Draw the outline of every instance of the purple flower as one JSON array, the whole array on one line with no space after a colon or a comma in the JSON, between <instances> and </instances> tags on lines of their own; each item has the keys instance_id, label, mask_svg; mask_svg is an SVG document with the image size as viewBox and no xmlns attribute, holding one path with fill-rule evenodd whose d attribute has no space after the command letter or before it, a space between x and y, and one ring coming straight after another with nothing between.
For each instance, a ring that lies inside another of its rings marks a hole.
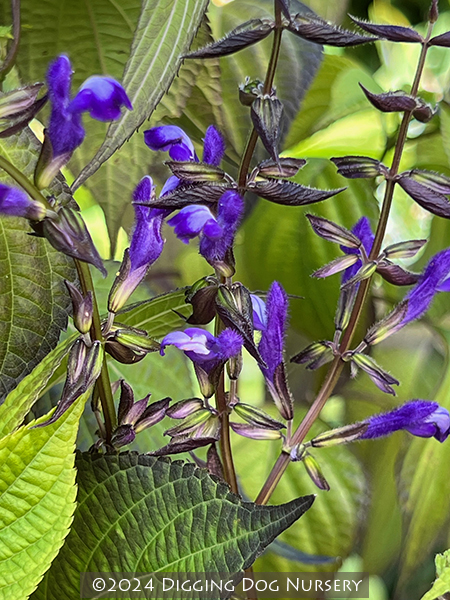
<instances>
[{"instance_id":1,"label":"purple flower","mask_svg":"<svg viewBox=\"0 0 450 600\"><path fill-rule=\"evenodd\" d=\"M361 241L367 256L369 256L374 240L374 235L371 229L370 223L367 217L361 217L354 226L351 231ZM358 272L362 265L361 260L358 260L355 264L347 268L344 272L342 278L342 283L344 284L354 276ZM346 254L360 254L360 250L352 248L341 246L342 251Z\"/></svg>"},{"instance_id":2,"label":"purple flower","mask_svg":"<svg viewBox=\"0 0 450 600\"><path fill-rule=\"evenodd\" d=\"M37 221L42 220L46 215L46 209L44 205L36 201L32 200L21 190L17 188L8 186L0 183L0 213L11 216L22 217Z\"/></svg>"},{"instance_id":3,"label":"purple flower","mask_svg":"<svg viewBox=\"0 0 450 600\"><path fill-rule=\"evenodd\" d=\"M263 330L258 349L263 360L268 367L260 367L274 401L281 415L287 419L292 419L292 401L285 375L283 353L287 321L288 301L286 293L281 285L275 281L271 286L267 294L266 311L267 324Z\"/></svg>"},{"instance_id":4,"label":"purple flower","mask_svg":"<svg viewBox=\"0 0 450 600\"><path fill-rule=\"evenodd\" d=\"M389 412L372 416L364 422L368 424L367 430L361 435L360 439L370 439L387 436L396 431L401 430L406 430L413 434L420 437L435 437L438 441L443 442L446 440L450 432L450 416L448 411L435 402L419 400L413 400Z\"/></svg>"},{"instance_id":5,"label":"purple flower","mask_svg":"<svg viewBox=\"0 0 450 600\"><path fill-rule=\"evenodd\" d=\"M192 142L185 132L178 126L167 125L152 128L144 132L144 140L148 147L155 151L168 151L171 158L176 161L199 161ZM218 166L222 159L225 150L225 146L223 138L219 131L212 125L207 128L204 140L204 146L203 161L213 165ZM171 176L166 181L161 192L161 197L172 191L179 185L181 180L175 176Z\"/></svg>"},{"instance_id":6,"label":"purple flower","mask_svg":"<svg viewBox=\"0 0 450 600\"><path fill-rule=\"evenodd\" d=\"M53 157L70 154L82 143L85 133L81 120L81 112L89 112L91 117L97 120L104 121L114 120L120 117L122 104L132 111L132 106L122 86L116 81L109 77L94 76L85 81L74 98L70 99L72 70L69 57L62 55L51 63L47 72L47 81L50 101L52 106L48 131L48 135L52 143Z\"/></svg>"},{"instance_id":7,"label":"purple flower","mask_svg":"<svg viewBox=\"0 0 450 600\"><path fill-rule=\"evenodd\" d=\"M205 330L198 328L189 328L184 331L178 331L170 333L162 340L160 354L164 355L165 346L173 345L185 352L186 356L199 365L207 372L211 370L217 363L225 361L239 353L243 344L243 339L241 335L235 331L228 328L221 332L218 337Z\"/></svg>"},{"instance_id":8,"label":"purple flower","mask_svg":"<svg viewBox=\"0 0 450 600\"><path fill-rule=\"evenodd\" d=\"M124 304L144 278L149 268L159 257L163 249L164 243L161 232L163 220L170 211L152 208L135 203L135 224L128 255L128 261L125 257L121 272L112 288L109 299L109 310L116 313ZM148 202L153 194L153 182L150 176L145 176L138 184L133 194L133 202Z\"/></svg>"},{"instance_id":9,"label":"purple flower","mask_svg":"<svg viewBox=\"0 0 450 600\"><path fill-rule=\"evenodd\" d=\"M414 288L409 292L405 298L408 302L408 307L406 315L401 325L402 326L422 316L428 309L436 293L443 291L450 291L450 248L449 248L438 253L432 258L423 272Z\"/></svg>"},{"instance_id":10,"label":"purple flower","mask_svg":"<svg viewBox=\"0 0 450 600\"><path fill-rule=\"evenodd\" d=\"M216 220L218 225L222 230L222 234L218 237L210 237L204 229L199 248L200 253L213 267L215 263L223 262L227 252L233 243L235 234L241 219L244 209L244 202L241 196L233 190L229 190L224 193L219 200L217 208L217 216Z\"/></svg>"},{"instance_id":11,"label":"purple flower","mask_svg":"<svg viewBox=\"0 0 450 600\"><path fill-rule=\"evenodd\" d=\"M258 296L254 294L250 294L253 310L253 323L254 329L262 331L266 328L267 324L267 320L266 305L264 301Z\"/></svg>"},{"instance_id":12,"label":"purple flower","mask_svg":"<svg viewBox=\"0 0 450 600\"><path fill-rule=\"evenodd\" d=\"M168 225L174 227L174 232L180 240L187 244L189 240L198 235L202 232L206 237L215 240L219 239L224 233L221 227L208 207L200 205L189 205L180 210L178 214L173 217L168 221Z\"/></svg>"}]
</instances>

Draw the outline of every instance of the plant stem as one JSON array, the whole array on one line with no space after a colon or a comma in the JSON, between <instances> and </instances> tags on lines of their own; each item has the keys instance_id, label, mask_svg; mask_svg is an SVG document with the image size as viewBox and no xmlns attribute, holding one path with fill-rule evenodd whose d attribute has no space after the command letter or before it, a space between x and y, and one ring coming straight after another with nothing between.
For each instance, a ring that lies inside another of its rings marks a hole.
<instances>
[{"instance_id":1,"label":"plant stem","mask_svg":"<svg viewBox=\"0 0 450 600\"><path fill-rule=\"evenodd\" d=\"M112 433L117 424L115 408L107 364L106 354L103 360L102 370L96 383L96 387L101 401L103 415L105 420L106 442L110 442ZM89 267L87 263L74 259L81 286L84 294L91 290L93 298L93 316L91 330L91 339L103 341L103 337L101 325L101 321L95 294L95 291Z\"/></svg>"},{"instance_id":2,"label":"plant stem","mask_svg":"<svg viewBox=\"0 0 450 600\"><path fill-rule=\"evenodd\" d=\"M273 42L271 54L265 79L263 89L263 94L268 94L271 92L279 56L283 29L282 30L281 10L276 2L275 4L275 26ZM248 172L258 138L258 134L253 126L241 162L238 177L238 187L242 189L245 187Z\"/></svg>"},{"instance_id":3,"label":"plant stem","mask_svg":"<svg viewBox=\"0 0 450 600\"><path fill-rule=\"evenodd\" d=\"M341 355L349 349L354 334L370 287L371 277L361 282L349 322L340 346L340 355L335 357L318 394L303 420L293 435L291 442L293 447L302 442L335 388L345 363L341 359ZM379 254L383 241L391 208L395 183L394 177L397 175L404 147L406 142L409 123L412 115L412 111L406 111L401 122L397 138L392 164L387 182L381 211L373 245L368 259L374 260ZM256 500L257 504L266 504L279 481L289 465L290 455L283 451L278 458L260 492ZM415 76L410 95L416 96L423 70L433 25L429 24L427 35L421 51Z\"/></svg>"}]
</instances>

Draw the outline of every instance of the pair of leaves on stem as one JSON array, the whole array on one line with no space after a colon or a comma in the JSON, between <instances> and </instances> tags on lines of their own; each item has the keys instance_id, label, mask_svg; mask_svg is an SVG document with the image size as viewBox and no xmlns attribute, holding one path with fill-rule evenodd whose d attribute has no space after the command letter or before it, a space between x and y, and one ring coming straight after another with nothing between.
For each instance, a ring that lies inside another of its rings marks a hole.
<instances>
[{"instance_id":1,"label":"pair of leaves on stem","mask_svg":"<svg viewBox=\"0 0 450 600\"><path fill-rule=\"evenodd\" d=\"M398 183L411 198L423 208L435 215L445 218L450 218L450 203L446 196L450 195L450 178L435 172L417 169L413 169L394 176L394 182ZM331 159L338 168L338 173L347 178L371 178L381 175L387 179L390 177L388 168L379 161L368 157L354 156L343 157Z\"/></svg>"},{"instance_id":2,"label":"pair of leaves on stem","mask_svg":"<svg viewBox=\"0 0 450 600\"><path fill-rule=\"evenodd\" d=\"M304 186L284 179L294 176L307 162L302 159L279 157L261 162L249 176L244 190L253 192L262 198L281 205L298 206L316 203L336 195L345 189L321 190ZM194 204L215 205L227 190L238 190L238 185L222 169L203 163L197 163L177 161L168 161L167 164L175 175L182 180L182 184L169 193L150 202L149 205L156 208L163 208L175 210Z\"/></svg>"}]
</instances>

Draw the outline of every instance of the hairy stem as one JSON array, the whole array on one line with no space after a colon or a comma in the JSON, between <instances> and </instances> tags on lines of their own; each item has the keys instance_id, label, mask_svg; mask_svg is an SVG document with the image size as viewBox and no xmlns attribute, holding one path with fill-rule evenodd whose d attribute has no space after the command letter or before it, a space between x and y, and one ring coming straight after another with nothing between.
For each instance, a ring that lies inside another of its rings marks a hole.
<instances>
[{"instance_id":1,"label":"hairy stem","mask_svg":"<svg viewBox=\"0 0 450 600\"><path fill-rule=\"evenodd\" d=\"M278 61L280 51L283 28L282 30L281 10L276 2L275 5L275 28L272 49L264 84L263 93L267 94L271 92ZM238 177L238 185L241 189L245 187L247 176L258 138L259 137L254 127L250 134L241 162Z\"/></svg>"},{"instance_id":2,"label":"hairy stem","mask_svg":"<svg viewBox=\"0 0 450 600\"><path fill-rule=\"evenodd\" d=\"M115 408L107 364L107 359L105 354L101 372L96 384L96 389L99 395L102 407L102 410L105 422L106 442L110 442L113 431L117 425ZM93 283L90 271L89 265L81 261L74 259L81 286L84 294L91 290L93 298L93 316L91 330L91 339L103 341L103 337L101 325L101 321Z\"/></svg>"},{"instance_id":3,"label":"hairy stem","mask_svg":"<svg viewBox=\"0 0 450 600\"><path fill-rule=\"evenodd\" d=\"M405 111L398 134L389 178L386 183L385 193L372 249L368 258L372 260L378 256L383 242L392 203L395 182L393 178L397 175L403 151L407 137L408 127L413 111ZM345 364L339 356L335 356L317 397L292 437L291 443L293 447L302 442L335 388ZM348 350L355 332L370 288L371 277L361 282L349 322L340 346L341 355ZM272 469L257 498L255 503L266 504L289 464L290 460L289 454L282 452ZM427 35L421 51L415 76L410 95L416 96L423 70L433 25L429 24Z\"/></svg>"}]
</instances>

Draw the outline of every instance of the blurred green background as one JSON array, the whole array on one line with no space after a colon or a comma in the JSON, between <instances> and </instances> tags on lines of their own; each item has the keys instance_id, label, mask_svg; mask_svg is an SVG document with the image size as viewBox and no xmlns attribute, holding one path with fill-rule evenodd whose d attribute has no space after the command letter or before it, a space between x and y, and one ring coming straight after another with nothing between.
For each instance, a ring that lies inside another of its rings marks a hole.
<instances>
[{"instance_id":1,"label":"blurred green background","mask_svg":"<svg viewBox=\"0 0 450 600\"><path fill-rule=\"evenodd\" d=\"M237 278L254 291L265 291L275 278L281 282L292 297L287 352L291 356L313 340L331 339L339 285L338 277L323 281L310 278L312 272L339 254L338 248L314 236L304 212L322 215L350 228L361 215L367 215L375 228L384 184L371 180L343 180L328 159L349 154L364 154L390 163L400 116L379 113L369 104L357 83L363 83L370 91L409 90L420 49L414 45L384 42L347 49L325 49L322 57L317 47L285 33L276 83L279 96L287 105L282 151L287 155L309 159L296 181L319 188L348 187L345 192L309 210L280 206L249 197L246 217L236 240ZM398 433L390 438L320 451L316 455L331 486L331 492L319 492L314 508L256 563L259 571L333 569L368 571L373 576L370 600L421 598L434 579L434 554L449 547L450 441L444 445ZM450 333L450 295L441 293L425 319L380 345L374 353L376 360L402 382L395 399L382 394L363 373L353 382L346 372L324 410L317 430L358 420L414 398L436 400L450 409L450 375L448 364ZM94 25L84 7L75 3L59 4L60 36L53 36L52 1L42 5L30 0L23 2L23 37L18 57L19 75L23 81L43 80L48 60L60 52L69 52L75 68L74 83L78 84L94 71L121 77L140 5L139 1L124 0L117 15L106 0L91 0L98 17L96 41L74 35L75 23L88 28ZM207 126L214 123L223 131L227 141L226 169L234 176L250 128L249 110L238 103L237 87L246 76L263 78L270 49L269 39L232 57L200 63L185 62L171 90L150 119L149 125L174 122L187 129L201 154L201 140ZM74 194L101 254L106 259L121 259L132 224L131 193L141 176L151 174L160 189L169 171L162 163L167 155L150 152L143 143L142 129ZM415 167L450 174L450 52L433 46L429 53L420 92L427 101L440 103L440 112L429 124L412 123L401 166L402 170ZM428 6L424 0L382 1L312 0L304 3L322 17L353 29L348 13L382 23L413 24L423 33ZM385 244L416 237L432 237L417 260L405 265L419 271L435 252L450 245L450 224L425 212L397 188ZM112 378L127 377L139 398L152 390L154 400L169 394L176 400L186 396L186 376L194 394L197 390L187 365L176 352L168 352L164 364L159 357L148 356L137 369L116 365ZM211 270L199 255L195 241L185 246L165 227L167 243L161 258L149 273L146 290L142 290L138 299L192 283ZM276 443L234 439L237 471L245 494L254 499L279 451ZM209 9L209 22L216 39L246 19L272 13L272 0L214 1ZM296 365L287 366L299 420L319 388L326 369L311 373ZM403 296L404 291L377 279L361 325L361 332ZM273 502L284 502L296 496L316 491L299 464L292 464L274 495ZM260 374L248 356L239 390L241 400L271 408ZM65 172L69 184L94 154L106 132L106 125L90 121L88 138ZM163 426L141 434L135 447L145 452L162 443ZM450 4L442 0L435 34L450 30ZM86 449L92 441L84 421L79 444ZM200 46L209 37L208 27L202 28ZM103 297L105 302L108 284L99 280ZM44 399L47 403L58 396L55 389ZM9 3L0 3L6 21ZM118 265L111 263L109 270L112 276ZM258 146L258 157L265 157L262 148Z\"/></svg>"}]
</instances>

